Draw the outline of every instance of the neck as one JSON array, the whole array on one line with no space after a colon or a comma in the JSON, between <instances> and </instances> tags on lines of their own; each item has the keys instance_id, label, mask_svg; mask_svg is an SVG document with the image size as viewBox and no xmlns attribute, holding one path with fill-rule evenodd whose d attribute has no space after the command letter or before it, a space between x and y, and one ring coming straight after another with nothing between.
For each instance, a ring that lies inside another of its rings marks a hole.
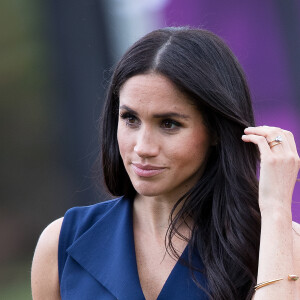
<instances>
[{"instance_id":1,"label":"neck","mask_svg":"<svg viewBox=\"0 0 300 300\"><path fill-rule=\"evenodd\" d=\"M135 229L139 231L147 234L152 236L157 239L164 241L168 228L170 224L170 215L173 208L177 200L175 201L169 201L165 199L158 197L148 197L137 195L135 198L133 207L134 221L134 225ZM184 222L180 222L177 227L180 233L187 237L189 237L190 230L188 225ZM174 212L174 217L178 211L182 205L178 205L178 206Z\"/></svg>"}]
</instances>

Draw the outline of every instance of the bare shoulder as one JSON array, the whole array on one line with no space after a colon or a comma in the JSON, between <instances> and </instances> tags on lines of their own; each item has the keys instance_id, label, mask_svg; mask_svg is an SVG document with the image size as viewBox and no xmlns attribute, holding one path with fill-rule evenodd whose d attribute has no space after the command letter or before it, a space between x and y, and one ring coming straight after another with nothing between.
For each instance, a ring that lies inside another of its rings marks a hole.
<instances>
[{"instance_id":1,"label":"bare shoulder","mask_svg":"<svg viewBox=\"0 0 300 300\"><path fill-rule=\"evenodd\" d=\"M299 276L300 276L300 224L295 222L293 222L293 241L294 249L293 250L295 274ZM300 295L300 280L296 281L296 282L298 293L299 297Z\"/></svg>"},{"instance_id":2,"label":"bare shoulder","mask_svg":"<svg viewBox=\"0 0 300 300\"><path fill-rule=\"evenodd\" d=\"M42 233L37 244L33 259L32 266L31 277L32 295L34 300L46 299L53 300L60 300L58 269L58 245L60 232L63 218L61 218L56 220L46 227Z\"/></svg>"}]
</instances>

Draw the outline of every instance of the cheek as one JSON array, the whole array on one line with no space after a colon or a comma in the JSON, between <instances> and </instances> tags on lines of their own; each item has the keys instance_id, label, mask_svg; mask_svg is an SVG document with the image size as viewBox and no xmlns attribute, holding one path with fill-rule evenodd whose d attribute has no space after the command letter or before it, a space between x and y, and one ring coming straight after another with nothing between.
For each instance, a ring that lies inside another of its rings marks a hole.
<instances>
[{"instance_id":1,"label":"cheek","mask_svg":"<svg viewBox=\"0 0 300 300\"><path fill-rule=\"evenodd\" d=\"M188 165L195 170L199 168L205 160L209 147L209 143L207 139L202 136L194 136L193 136L178 143L176 147L172 147L172 154L171 156L173 161L177 162L178 167L183 167Z\"/></svg>"},{"instance_id":2,"label":"cheek","mask_svg":"<svg viewBox=\"0 0 300 300\"><path fill-rule=\"evenodd\" d=\"M124 129L121 125L120 127L119 125L117 133L117 138L120 154L123 160L130 150L131 146L131 142L127 133L126 135Z\"/></svg>"}]
</instances>

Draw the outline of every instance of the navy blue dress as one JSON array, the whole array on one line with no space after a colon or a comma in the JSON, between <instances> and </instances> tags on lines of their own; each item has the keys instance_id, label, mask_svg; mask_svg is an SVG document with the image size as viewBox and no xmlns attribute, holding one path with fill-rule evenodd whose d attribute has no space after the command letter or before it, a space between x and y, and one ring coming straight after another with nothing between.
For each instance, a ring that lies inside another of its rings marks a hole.
<instances>
[{"instance_id":1,"label":"navy blue dress","mask_svg":"<svg viewBox=\"0 0 300 300\"><path fill-rule=\"evenodd\" d=\"M64 218L59 240L58 259L60 289L62 300L74 300L96 299L107 300L141 300L145 299L140 285L137 268L134 244L132 217L132 201L122 197L117 199L85 207L76 207L67 211ZM192 279L190 270L182 262L177 262L165 283L157 299L162 300L197 299L203 300L209 299L202 290L198 288ZM194 272L198 281L205 287L205 277L199 272ZM199 257L193 256L193 263L199 267L203 266ZM181 257L187 260L188 254L187 246Z\"/></svg>"}]
</instances>

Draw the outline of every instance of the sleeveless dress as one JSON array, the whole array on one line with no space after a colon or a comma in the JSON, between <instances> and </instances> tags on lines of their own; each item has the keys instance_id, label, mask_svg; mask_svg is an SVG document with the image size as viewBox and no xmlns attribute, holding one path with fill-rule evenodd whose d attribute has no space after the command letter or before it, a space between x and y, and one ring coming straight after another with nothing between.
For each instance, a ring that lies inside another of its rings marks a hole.
<instances>
[{"instance_id":1,"label":"sleeveless dress","mask_svg":"<svg viewBox=\"0 0 300 300\"><path fill-rule=\"evenodd\" d=\"M64 300L92 300L96 299L107 300L117 299L122 300L145 300L140 284L136 262L133 233L132 214L132 200L122 197L117 199L89 206L72 208L66 212L62 226L59 239L58 257L59 277L61 297ZM205 292L194 283L191 272L182 262L178 261L171 272L162 289L157 300L180 300L184 299L195 300L204 300L208 299ZM206 280L202 273L194 271L194 275L201 286L206 287ZM204 268L199 256L193 255L192 260L195 267ZM188 245L182 254L181 259L188 261Z\"/></svg>"}]
</instances>

